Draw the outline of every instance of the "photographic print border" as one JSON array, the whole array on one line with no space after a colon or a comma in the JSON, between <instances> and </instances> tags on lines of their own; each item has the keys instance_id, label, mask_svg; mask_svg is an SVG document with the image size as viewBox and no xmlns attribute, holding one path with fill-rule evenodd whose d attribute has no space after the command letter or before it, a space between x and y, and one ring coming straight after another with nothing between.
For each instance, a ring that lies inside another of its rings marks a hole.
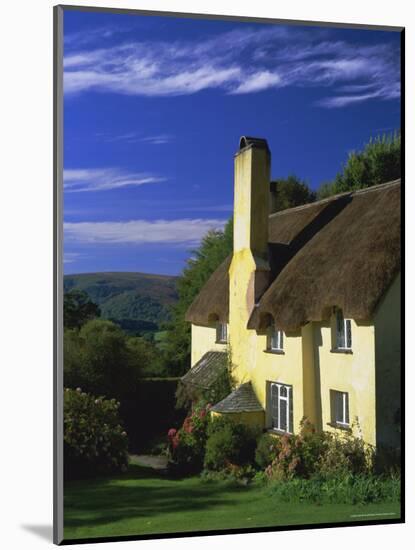
<instances>
[{"instance_id":1,"label":"photographic print border","mask_svg":"<svg viewBox=\"0 0 415 550\"><path fill-rule=\"evenodd\" d=\"M53 540L57 545L173 538L298 530L405 523L405 363L405 257L401 258L403 283L401 294L401 317L403 321L401 332L401 374L401 394L402 426L401 430L402 470L401 517L396 519L363 519L359 521L293 525L280 527L246 528L156 534L100 537L79 539L63 539L64 524L63 519L63 354L63 17L65 11L103 12L147 16L177 17L195 19L273 23L288 25L304 25L335 28L394 31L400 32L401 54L401 102L400 106L401 132L403 145L401 155L402 164L401 243L405 251L405 97L405 27L339 23L240 16L155 11L134 9L100 7L94 6L59 5L53 8L53 25L54 47L53 51L54 83L53 105L54 125L53 177L54 183L54 289L54 366L53 389L54 449L54 475Z\"/></svg>"}]
</instances>

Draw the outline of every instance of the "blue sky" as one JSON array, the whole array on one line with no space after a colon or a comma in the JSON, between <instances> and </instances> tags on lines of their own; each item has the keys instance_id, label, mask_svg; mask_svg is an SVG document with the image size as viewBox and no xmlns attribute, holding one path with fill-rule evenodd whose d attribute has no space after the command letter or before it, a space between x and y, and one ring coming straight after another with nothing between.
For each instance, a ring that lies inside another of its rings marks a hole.
<instances>
[{"instance_id":1,"label":"blue sky","mask_svg":"<svg viewBox=\"0 0 415 550\"><path fill-rule=\"evenodd\" d=\"M221 228L231 214L233 197L233 158L241 134L267 138L272 154L272 177L296 174L315 188L334 177L351 150L360 148L373 136L400 128L400 36L398 32L389 32L271 24L69 11L64 12L64 273L106 271L136 271L152 273L179 274L186 260L209 228Z\"/></svg>"}]
</instances>

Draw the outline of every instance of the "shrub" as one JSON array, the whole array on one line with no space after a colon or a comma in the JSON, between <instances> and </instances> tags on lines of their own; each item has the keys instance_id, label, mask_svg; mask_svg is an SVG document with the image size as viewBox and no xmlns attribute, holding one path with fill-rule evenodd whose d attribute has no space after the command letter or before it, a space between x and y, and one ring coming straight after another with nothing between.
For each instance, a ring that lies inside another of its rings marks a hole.
<instances>
[{"instance_id":1,"label":"shrub","mask_svg":"<svg viewBox=\"0 0 415 550\"><path fill-rule=\"evenodd\" d=\"M280 438L267 433L263 433L259 438L257 443L257 447L255 453L255 462L260 468L265 469L273 460L276 456L280 450Z\"/></svg>"},{"instance_id":2,"label":"shrub","mask_svg":"<svg viewBox=\"0 0 415 550\"><path fill-rule=\"evenodd\" d=\"M193 410L190 415L186 417L180 430L170 429L168 432L168 446L169 468L171 472L181 474L195 473L201 470L203 465L207 435L207 430L209 419L209 411L210 405L204 406L196 406Z\"/></svg>"},{"instance_id":3,"label":"shrub","mask_svg":"<svg viewBox=\"0 0 415 550\"><path fill-rule=\"evenodd\" d=\"M324 479L352 474L367 474L371 472L373 463L373 448L364 442L361 438L353 436L352 433L346 432L342 434L323 432L317 433L312 425L306 418L301 421L301 429L298 435L288 434L278 437L277 441L270 447L268 457L263 451L259 451L258 458L264 462L271 457L271 461L265 470L268 479L273 480L289 479L295 477L309 478L316 475ZM267 443L261 443L261 449Z\"/></svg>"},{"instance_id":4,"label":"shrub","mask_svg":"<svg viewBox=\"0 0 415 550\"><path fill-rule=\"evenodd\" d=\"M93 395L82 392L80 388L74 390L66 388L64 392L64 458L65 474L68 478L89 476L96 474L103 474L126 470L128 463L128 439L126 433L121 425L118 411L119 403L112 399L97 398Z\"/></svg>"},{"instance_id":5,"label":"shrub","mask_svg":"<svg viewBox=\"0 0 415 550\"><path fill-rule=\"evenodd\" d=\"M208 428L204 466L208 470L220 471L228 468L232 465L241 466L253 463L255 454L256 442L256 432L244 424L236 423L227 417L220 417L212 420Z\"/></svg>"}]
</instances>

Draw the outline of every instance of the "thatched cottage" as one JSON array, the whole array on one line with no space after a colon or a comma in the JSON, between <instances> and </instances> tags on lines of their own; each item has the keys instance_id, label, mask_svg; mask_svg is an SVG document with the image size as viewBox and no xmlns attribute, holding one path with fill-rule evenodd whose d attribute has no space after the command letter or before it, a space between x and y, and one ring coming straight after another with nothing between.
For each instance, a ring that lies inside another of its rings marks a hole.
<instances>
[{"instance_id":1,"label":"thatched cottage","mask_svg":"<svg viewBox=\"0 0 415 550\"><path fill-rule=\"evenodd\" d=\"M191 368L183 378L183 384L210 385L224 368L230 350L236 389L212 409L218 414L225 414L279 433L296 432L303 417L308 417L319 430L359 430L364 439L371 444L397 445L399 441L401 350L400 315L400 205L401 189L400 180L337 196L275 213L275 192L270 181L270 153L266 140L242 136L235 159L234 212L234 251L211 276L187 312L186 319L192 324L192 343Z\"/></svg>"}]
</instances>

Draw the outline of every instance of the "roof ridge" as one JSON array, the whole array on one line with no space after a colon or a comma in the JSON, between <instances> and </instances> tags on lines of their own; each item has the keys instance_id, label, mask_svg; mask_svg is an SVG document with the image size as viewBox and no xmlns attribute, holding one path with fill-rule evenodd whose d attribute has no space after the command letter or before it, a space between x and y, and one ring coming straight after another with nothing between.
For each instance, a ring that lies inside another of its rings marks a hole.
<instances>
[{"instance_id":1,"label":"roof ridge","mask_svg":"<svg viewBox=\"0 0 415 550\"><path fill-rule=\"evenodd\" d=\"M398 179L364 188L352 191L348 191L327 197L318 201L313 202L286 209L270 214L269 218L275 217L301 210L306 209L313 206L320 205L331 202L338 199L342 197L351 196L362 194L378 190L381 188L391 187L396 185L400 185L401 181L401 178Z\"/></svg>"}]
</instances>

